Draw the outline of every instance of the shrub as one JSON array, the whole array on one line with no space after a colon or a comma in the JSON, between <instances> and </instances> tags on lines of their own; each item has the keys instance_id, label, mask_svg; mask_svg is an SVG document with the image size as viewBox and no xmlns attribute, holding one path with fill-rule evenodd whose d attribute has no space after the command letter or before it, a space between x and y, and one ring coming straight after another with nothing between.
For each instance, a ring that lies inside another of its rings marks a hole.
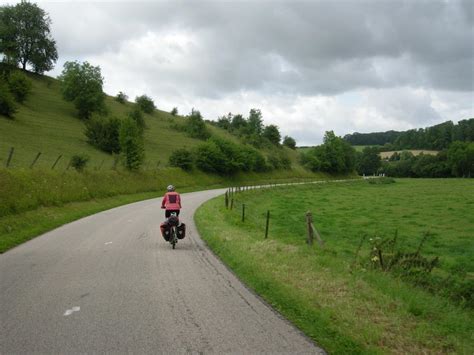
<instances>
[{"instance_id":1,"label":"shrub","mask_svg":"<svg viewBox=\"0 0 474 355\"><path fill-rule=\"evenodd\" d=\"M216 143L212 141L208 141L199 145L196 149L195 154L195 162L197 167L204 172L215 173L223 175L229 174L231 169L229 169L228 164L228 159L222 152Z\"/></svg>"},{"instance_id":2,"label":"shrub","mask_svg":"<svg viewBox=\"0 0 474 355\"><path fill-rule=\"evenodd\" d=\"M14 101L14 99L12 95L8 89L7 86L0 82L0 115L7 116L5 117L13 118L16 111L16 107Z\"/></svg>"},{"instance_id":3,"label":"shrub","mask_svg":"<svg viewBox=\"0 0 474 355\"><path fill-rule=\"evenodd\" d=\"M122 104L125 104L127 102L128 98L128 96L124 93L120 91L115 98L116 101Z\"/></svg>"},{"instance_id":4,"label":"shrub","mask_svg":"<svg viewBox=\"0 0 474 355\"><path fill-rule=\"evenodd\" d=\"M176 116L178 114L178 110L177 107L175 107L171 110L170 114L174 116Z\"/></svg>"},{"instance_id":5,"label":"shrub","mask_svg":"<svg viewBox=\"0 0 474 355\"><path fill-rule=\"evenodd\" d=\"M119 139L119 135L121 120L115 117L109 117L107 118L99 116L94 116L86 123L85 134L88 138L88 142L99 149L108 153L119 153L121 149Z\"/></svg>"},{"instance_id":6,"label":"shrub","mask_svg":"<svg viewBox=\"0 0 474 355\"><path fill-rule=\"evenodd\" d=\"M135 101L140 109L141 110L146 113L150 114L154 112L155 108L156 108L154 102L151 98L146 95L142 95L137 97L136 97Z\"/></svg>"},{"instance_id":7,"label":"shrub","mask_svg":"<svg viewBox=\"0 0 474 355\"><path fill-rule=\"evenodd\" d=\"M172 152L171 156L169 158L169 162L170 166L177 167L178 167L186 171L188 171L192 169L193 163L193 157L192 153L184 148L180 149L178 149Z\"/></svg>"},{"instance_id":8,"label":"shrub","mask_svg":"<svg viewBox=\"0 0 474 355\"><path fill-rule=\"evenodd\" d=\"M141 166L143 162L144 158L144 150L143 137L135 121L128 116L122 123L120 127L120 132L119 137L121 153L122 153L125 167L129 170L134 171L138 170Z\"/></svg>"},{"instance_id":9,"label":"shrub","mask_svg":"<svg viewBox=\"0 0 474 355\"><path fill-rule=\"evenodd\" d=\"M71 157L70 164L76 171L83 171L87 164L89 160L89 157L85 155L74 155Z\"/></svg>"},{"instance_id":10,"label":"shrub","mask_svg":"<svg viewBox=\"0 0 474 355\"><path fill-rule=\"evenodd\" d=\"M9 87L11 92L15 98L17 102L22 103L26 100L27 96L31 93L32 87L32 82L28 79L26 75L20 72L16 71L10 75L8 82Z\"/></svg>"},{"instance_id":11,"label":"shrub","mask_svg":"<svg viewBox=\"0 0 474 355\"><path fill-rule=\"evenodd\" d=\"M199 111L192 109L191 114L187 116L184 126L184 130L190 137L200 139L208 139L211 135L205 124L205 123Z\"/></svg>"},{"instance_id":12,"label":"shrub","mask_svg":"<svg viewBox=\"0 0 474 355\"><path fill-rule=\"evenodd\" d=\"M135 122L141 133L143 133L144 129L147 128L144 118L144 117L141 110L137 108L134 109L128 113L128 117L135 121Z\"/></svg>"}]
</instances>

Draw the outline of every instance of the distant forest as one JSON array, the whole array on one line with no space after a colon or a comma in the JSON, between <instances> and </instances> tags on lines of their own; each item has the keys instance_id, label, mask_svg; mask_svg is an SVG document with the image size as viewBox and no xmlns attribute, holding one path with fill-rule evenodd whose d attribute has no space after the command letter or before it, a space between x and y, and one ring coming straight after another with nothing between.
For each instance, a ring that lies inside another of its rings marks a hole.
<instances>
[{"instance_id":1,"label":"distant forest","mask_svg":"<svg viewBox=\"0 0 474 355\"><path fill-rule=\"evenodd\" d=\"M383 150L421 149L441 150L447 149L452 142L457 141L470 142L474 141L474 118L462 120L455 124L451 121L447 121L443 123L429 127L404 131L393 131L366 133L356 133L344 135L344 139L352 145L378 145L383 146Z\"/></svg>"}]
</instances>

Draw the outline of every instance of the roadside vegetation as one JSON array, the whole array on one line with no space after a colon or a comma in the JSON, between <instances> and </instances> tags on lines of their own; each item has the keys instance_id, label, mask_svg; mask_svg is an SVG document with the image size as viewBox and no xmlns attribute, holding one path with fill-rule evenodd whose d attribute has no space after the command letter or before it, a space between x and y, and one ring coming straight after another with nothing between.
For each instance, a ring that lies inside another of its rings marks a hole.
<instances>
[{"instance_id":1,"label":"roadside vegetation","mask_svg":"<svg viewBox=\"0 0 474 355\"><path fill-rule=\"evenodd\" d=\"M474 183L469 179L378 180L306 185L234 193L233 210L226 209L223 196L201 206L195 217L200 233L211 248L243 281L330 353L470 353L474 352L473 331L474 262L472 258L474 226L473 207ZM315 241L313 247L306 244L308 230L304 215L308 210L312 212L314 224L325 243L323 248ZM268 239L264 239L266 211L270 211L270 218ZM242 223L242 204L245 204L245 221ZM379 250L386 264L378 258Z\"/></svg>"}]
</instances>

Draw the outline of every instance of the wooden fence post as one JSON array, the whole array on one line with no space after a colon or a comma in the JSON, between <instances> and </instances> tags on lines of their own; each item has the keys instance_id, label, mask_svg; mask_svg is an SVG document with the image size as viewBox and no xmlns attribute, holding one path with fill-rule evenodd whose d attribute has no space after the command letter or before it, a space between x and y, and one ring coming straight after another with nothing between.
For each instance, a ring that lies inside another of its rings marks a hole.
<instances>
[{"instance_id":1,"label":"wooden fence post","mask_svg":"<svg viewBox=\"0 0 474 355\"><path fill-rule=\"evenodd\" d=\"M62 155L59 155L55 162L52 166L51 169L53 170L59 161L61 159Z\"/></svg>"},{"instance_id":2,"label":"wooden fence post","mask_svg":"<svg viewBox=\"0 0 474 355\"><path fill-rule=\"evenodd\" d=\"M40 152L38 152L35 158L32 163L31 162L30 168L34 168L33 167L39 158L42 153Z\"/></svg>"},{"instance_id":3,"label":"wooden fence post","mask_svg":"<svg viewBox=\"0 0 474 355\"><path fill-rule=\"evenodd\" d=\"M232 196L230 204L230 210L234 209L233 208L234 203L234 199Z\"/></svg>"},{"instance_id":4,"label":"wooden fence post","mask_svg":"<svg viewBox=\"0 0 474 355\"><path fill-rule=\"evenodd\" d=\"M266 240L268 236L269 226L270 214L270 210L267 210L266 221L265 238Z\"/></svg>"},{"instance_id":5,"label":"wooden fence post","mask_svg":"<svg viewBox=\"0 0 474 355\"><path fill-rule=\"evenodd\" d=\"M242 204L242 222L246 221L245 220L245 204Z\"/></svg>"},{"instance_id":6,"label":"wooden fence post","mask_svg":"<svg viewBox=\"0 0 474 355\"><path fill-rule=\"evenodd\" d=\"M312 245L313 243L313 238L312 219L312 215L310 211L307 211L306 215L307 231L308 235L307 239L307 243L308 245Z\"/></svg>"},{"instance_id":7,"label":"wooden fence post","mask_svg":"<svg viewBox=\"0 0 474 355\"><path fill-rule=\"evenodd\" d=\"M14 147L11 147L8 158L7 157L6 167L8 168L11 162L14 151Z\"/></svg>"},{"instance_id":8,"label":"wooden fence post","mask_svg":"<svg viewBox=\"0 0 474 355\"><path fill-rule=\"evenodd\" d=\"M226 191L225 196L225 206L227 210L229 206L229 191Z\"/></svg>"}]
</instances>

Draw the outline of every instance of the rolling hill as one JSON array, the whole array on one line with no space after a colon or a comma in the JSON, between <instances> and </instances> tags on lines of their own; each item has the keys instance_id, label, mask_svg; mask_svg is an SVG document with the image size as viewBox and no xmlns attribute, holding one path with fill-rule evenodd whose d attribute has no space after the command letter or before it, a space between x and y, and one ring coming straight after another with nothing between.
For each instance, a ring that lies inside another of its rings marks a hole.
<instances>
[{"instance_id":1,"label":"rolling hill","mask_svg":"<svg viewBox=\"0 0 474 355\"><path fill-rule=\"evenodd\" d=\"M64 100L61 95L59 81L50 77L27 73L33 84L33 91L24 104L20 105L14 119L0 118L0 166L5 166L11 147L15 148L10 166L16 168L26 168L30 166L38 153L42 153L35 166L48 168L52 166L58 157L62 155L57 165L56 169L66 168L71 156L75 154L87 154L90 158L89 167L103 169L112 167L115 159L112 155L102 152L88 143L84 133L84 122L78 118L73 104ZM145 131L145 151L146 155L144 169L153 169L166 166L170 155L176 149L185 147L190 148L194 147L203 141L188 137L185 133L178 131L171 126L176 123L182 123L185 119L180 116L173 116L169 113L156 109L153 114L144 114L147 127ZM122 118L134 107L134 103L119 104L113 97L107 96L106 103L110 115ZM238 139L224 130L207 124L212 134L236 142ZM297 153L288 148L284 148L291 160L295 169L303 170L298 164Z\"/></svg>"}]
</instances>

